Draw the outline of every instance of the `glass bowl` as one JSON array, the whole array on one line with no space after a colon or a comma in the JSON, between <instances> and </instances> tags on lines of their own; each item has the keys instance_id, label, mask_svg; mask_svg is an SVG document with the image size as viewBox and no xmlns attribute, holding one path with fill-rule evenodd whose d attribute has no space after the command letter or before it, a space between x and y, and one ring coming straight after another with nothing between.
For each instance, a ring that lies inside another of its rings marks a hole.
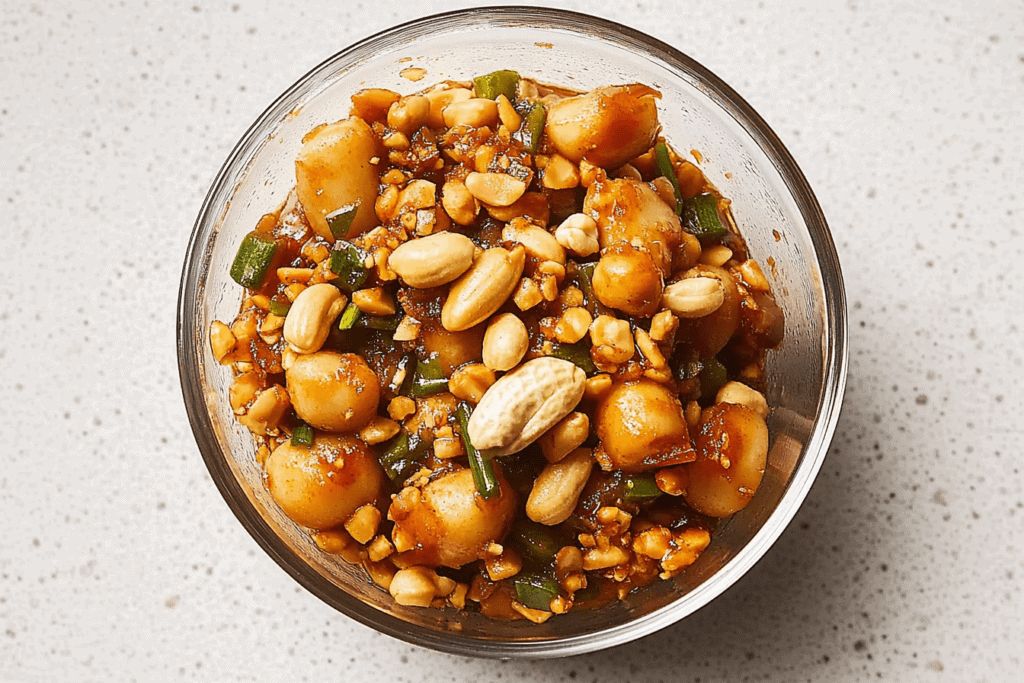
<instances>
[{"instance_id":1,"label":"glass bowl","mask_svg":"<svg viewBox=\"0 0 1024 683\"><path fill-rule=\"evenodd\" d=\"M250 127L222 167L202 207L188 246L179 295L178 350L182 391L196 440L212 477L233 512L261 547L305 588L342 613L378 631L421 646L463 656L544 658L577 654L618 645L642 637L686 617L728 588L766 552L795 514L819 470L838 418L846 377L846 309L838 259L823 215L800 169L768 125L730 87L680 51L626 27L584 15L552 9L508 7L458 11L416 20L364 39L316 67L276 100ZM659 114L666 136L679 151L695 149L703 154L702 170L728 199L751 253L765 268L786 318L786 337L780 348L768 354L767 375L771 445L764 481L750 505L721 524L710 546L693 566L672 580L658 581L605 608L559 615L545 623L493 621L478 614L402 607L369 581L361 568L319 551L307 534L284 516L266 493L249 432L237 423L227 399L231 373L213 359L207 334L211 320L233 320L243 291L227 275L238 243L264 213L282 202L294 182L294 160L304 134L317 125L347 117L352 93L366 87L390 88L406 95L442 79L465 80L498 69L513 69L536 80L586 90L596 86L640 82L660 90ZM424 80L413 83L409 69L425 69Z\"/></svg>"}]
</instances>

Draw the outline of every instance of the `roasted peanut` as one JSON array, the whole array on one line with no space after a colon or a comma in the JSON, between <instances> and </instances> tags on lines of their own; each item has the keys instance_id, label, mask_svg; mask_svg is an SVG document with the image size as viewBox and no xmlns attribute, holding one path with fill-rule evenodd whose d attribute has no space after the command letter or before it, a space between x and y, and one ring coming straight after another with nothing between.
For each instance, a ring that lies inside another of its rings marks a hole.
<instances>
[{"instance_id":1,"label":"roasted peanut","mask_svg":"<svg viewBox=\"0 0 1024 683\"><path fill-rule=\"evenodd\" d=\"M460 367L453 372L449 381L449 391L457 397L475 404L479 402L486 391L495 382L496 378L493 370L481 364L468 364Z\"/></svg>"},{"instance_id":2,"label":"roasted peanut","mask_svg":"<svg viewBox=\"0 0 1024 683\"><path fill-rule=\"evenodd\" d=\"M527 186L524 181L504 173L484 173L472 172L465 178L465 186L474 197L481 202L488 205L502 207L510 206L525 193Z\"/></svg>"},{"instance_id":3,"label":"roasted peanut","mask_svg":"<svg viewBox=\"0 0 1024 683\"><path fill-rule=\"evenodd\" d=\"M289 392L283 387L279 385L274 385L259 393L246 413L238 421L255 434L262 435L276 432L279 423L291 406Z\"/></svg>"},{"instance_id":4,"label":"roasted peanut","mask_svg":"<svg viewBox=\"0 0 1024 683\"><path fill-rule=\"evenodd\" d=\"M694 277L681 280L666 287L660 303L681 318L698 318L711 314L719 308L724 301L724 289L720 280L712 277Z\"/></svg>"},{"instance_id":5,"label":"roasted peanut","mask_svg":"<svg viewBox=\"0 0 1024 683\"><path fill-rule=\"evenodd\" d=\"M352 303L356 305L360 310L371 315L382 316L391 315L395 313L396 309L395 300L381 287L377 287L354 291L352 295Z\"/></svg>"},{"instance_id":6,"label":"roasted peanut","mask_svg":"<svg viewBox=\"0 0 1024 683\"><path fill-rule=\"evenodd\" d=\"M284 338L292 349L298 353L308 354L318 351L322 346L330 331L330 326L345 307L348 299L333 285L322 283L305 288L297 297L288 311L284 326Z\"/></svg>"},{"instance_id":7,"label":"roasted peanut","mask_svg":"<svg viewBox=\"0 0 1024 683\"><path fill-rule=\"evenodd\" d=\"M443 110L451 104L468 100L472 97L472 91L466 88L443 88L430 91L424 94L430 104L430 108L428 114L427 125L432 128L439 128L445 125L443 114Z\"/></svg>"},{"instance_id":8,"label":"roasted peanut","mask_svg":"<svg viewBox=\"0 0 1024 683\"><path fill-rule=\"evenodd\" d=\"M219 362L223 361L235 346L236 339L230 327L220 321L215 320L211 323L209 336L210 340L211 350L215 359Z\"/></svg>"},{"instance_id":9,"label":"roasted peanut","mask_svg":"<svg viewBox=\"0 0 1024 683\"><path fill-rule=\"evenodd\" d=\"M592 317L585 307L572 307L566 309L556 324L554 332L556 340L565 343L574 344L585 337L593 321Z\"/></svg>"},{"instance_id":10,"label":"roasted peanut","mask_svg":"<svg viewBox=\"0 0 1024 683\"><path fill-rule=\"evenodd\" d=\"M740 382L730 381L723 385L718 391L715 399L715 403L727 403L743 405L757 413L763 419L767 419L770 411L764 395Z\"/></svg>"},{"instance_id":11,"label":"roasted peanut","mask_svg":"<svg viewBox=\"0 0 1024 683\"><path fill-rule=\"evenodd\" d=\"M449 180L442 187L442 206L452 221L460 225L471 225L476 219L480 206L477 200L461 181Z\"/></svg>"},{"instance_id":12,"label":"roasted peanut","mask_svg":"<svg viewBox=\"0 0 1024 683\"><path fill-rule=\"evenodd\" d=\"M585 257L596 253L600 248L598 237L597 222L591 217L582 213L576 213L565 219L555 231L554 235L559 244L569 251L579 256Z\"/></svg>"},{"instance_id":13,"label":"roasted peanut","mask_svg":"<svg viewBox=\"0 0 1024 683\"><path fill-rule=\"evenodd\" d=\"M587 414L582 412L572 412L552 427L540 438L539 443L546 460L551 463L559 461L572 451L582 445L589 435L590 420Z\"/></svg>"},{"instance_id":14,"label":"roasted peanut","mask_svg":"<svg viewBox=\"0 0 1024 683\"><path fill-rule=\"evenodd\" d=\"M509 100L504 94L500 94L496 99L498 114L502 124L511 132L519 131L522 121L522 117L518 114Z\"/></svg>"},{"instance_id":15,"label":"roasted peanut","mask_svg":"<svg viewBox=\"0 0 1024 683\"><path fill-rule=\"evenodd\" d=\"M565 521L574 509L592 470L593 458L589 449L578 448L558 461L545 466L537 478L526 504L526 514L532 521L547 525L554 525Z\"/></svg>"},{"instance_id":16,"label":"roasted peanut","mask_svg":"<svg viewBox=\"0 0 1024 683\"><path fill-rule=\"evenodd\" d=\"M580 184L580 176L579 171L573 163L559 154L555 154L550 157L544 168L544 173L541 184L545 187L551 189L568 189L576 187Z\"/></svg>"},{"instance_id":17,"label":"roasted peanut","mask_svg":"<svg viewBox=\"0 0 1024 683\"><path fill-rule=\"evenodd\" d=\"M498 120L498 110L496 101L482 98L471 98L461 101L454 101L441 111L445 126L451 127L463 125L475 128L495 126Z\"/></svg>"},{"instance_id":18,"label":"roasted peanut","mask_svg":"<svg viewBox=\"0 0 1024 683\"><path fill-rule=\"evenodd\" d=\"M482 358L485 365L493 371L507 371L516 366L522 359L526 352L529 342L526 326L515 314L506 313L494 317L489 322L483 339Z\"/></svg>"},{"instance_id":19,"label":"roasted peanut","mask_svg":"<svg viewBox=\"0 0 1024 683\"><path fill-rule=\"evenodd\" d=\"M430 101L427 97L418 95L411 95L402 98L390 106L387 115L387 122L389 126L408 136L414 133L427 122L430 110Z\"/></svg>"},{"instance_id":20,"label":"roasted peanut","mask_svg":"<svg viewBox=\"0 0 1024 683\"><path fill-rule=\"evenodd\" d=\"M590 326L590 335L593 346L592 355L597 354L601 360L610 363L623 363L633 357L635 349L632 335L627 321L604 315L599 315Z\"/></svg>"},{"instance_id":21,"label":"roasted peanut","mask_svg":"<svg viewBox=\"0 0 1024 683\"><path fill-rule=\"evenodd\" d=\"M525 265L525 251L520 245L511 251L498 247L488 249L475 260L470 268L452 286L442 310L441 320L444 328L453 331L465 330L481 322L497 311L512 293Z\"/></svg>"},{"instance_id":22,"label":"roasted peanut","mask_svg":"<svg viewBox=\"0 0 1024 683\"><path fill-rule=\"evenodd\" d=\"M388 258L388 265L408 285L421 289L439 286L455 280L472 267L475 247L469 238L461 234L449 232L440 232L424 237L410 240L400 245Z\"/></svg>"},{"instance_id":23,"label":"roasted peanut","mask_svg":"<svg viewBox=\"0 0 1024 683\"><path fill-rule=\"evenodd\" d=\"M520 218L515 218L502 229L502 239L507 242L517 242L523 245L529 255L542 262L549 261L564 265L566 261L565 251L553 235L546 230L526 219Z\"/></svg>"}]
</instances>

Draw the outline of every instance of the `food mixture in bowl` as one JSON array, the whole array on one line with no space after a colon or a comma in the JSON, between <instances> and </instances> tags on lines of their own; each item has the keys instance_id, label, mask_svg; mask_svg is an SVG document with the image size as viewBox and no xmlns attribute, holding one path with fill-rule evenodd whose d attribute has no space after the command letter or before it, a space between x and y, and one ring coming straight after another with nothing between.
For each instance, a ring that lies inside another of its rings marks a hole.
<instances>
[{"instance_id":1,"label":"food mixture in bowl","mask_svg":"<svg viewBox=\"0 0 1024 683\"><path fill-rule=\"evenodd\" d=\"M268 492L287 516L308 530L322 551L362 565L370 578L402 605L479 611L492 618L543 621L555 614L605 605L646 584L683 573L709 544L717 522L743 508L754 496L764 471L769 444L763 383L765 352L781 343L784 321L760 266L749 258L726 199L661 137L655 89L639 84L603 87L581 94L498 71L468 83L444 82L412 96L373 88L355 93L348 117L308 132L295 161L295 190L240 243L230 274L245 290L236 320L211 324L213 356L235 373L229 398L239 421L253 433Z\"/></svg>"}]
</instances>

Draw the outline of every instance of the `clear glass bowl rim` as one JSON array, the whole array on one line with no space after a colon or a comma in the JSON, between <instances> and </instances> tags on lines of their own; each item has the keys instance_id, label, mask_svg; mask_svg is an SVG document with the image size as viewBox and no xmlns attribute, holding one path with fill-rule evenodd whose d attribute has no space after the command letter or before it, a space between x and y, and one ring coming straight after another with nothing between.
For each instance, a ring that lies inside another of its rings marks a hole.
<instances>
[{"instance_id":1,"label":"clear glass bowl rim","mask_svg":"<svg viewBox=\"0 0 1024 683\"><path fill-rule=\"evenodd\" d=\"M460 656L537 659L575 655L620 645L662 629L701 608L732 585L758 561L792 520L820 469L839 418L848 365L846 302L839 260L826 220L809 184L785 146L759 114L729 86L702 65L670 45L616 22L562 9L521 6L493 6L450 11L408 21L368 37L344 49L313 68L275 100L246 131L223 164L204 201L189 240L180 283L177 320L177 347L180 381L187 412L197 444L213 480L233 513L262 549L298 583L332 607L370 628L413 644ZM597 31L641 47L649 56L698 76L704 85L753 138L774 163L805 222L818 259L825 302L824 389L809 440L778 507L752 540L715 576L686 597L684 610L679 600L645 616L598 632L560 639L512 642L462 638L456 633L438 631L407 622L349 597L293 555L249 502L221 452L207 408L198 370L200 362L194 343L194 310L205 248L219 218L211 213L215 198L225 191L232 170L261 141L253 136L281 116L283 104L315 82L338 62L360 54L371 54L374 43L404 35L411 39L428 31L440 21L478 26L487 25L542 28L554 26L569 32Z\"/></svg>"}]
</instances>

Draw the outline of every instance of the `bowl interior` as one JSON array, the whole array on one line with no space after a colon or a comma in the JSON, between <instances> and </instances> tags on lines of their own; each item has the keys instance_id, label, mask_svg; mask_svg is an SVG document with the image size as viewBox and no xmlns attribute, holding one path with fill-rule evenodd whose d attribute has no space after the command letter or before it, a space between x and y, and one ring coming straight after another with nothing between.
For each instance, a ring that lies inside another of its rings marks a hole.
<instances>
[{"instance_id":1,"label":"bowl interior","mask_svg":"<svg viewBox=\"0 0 1024 683\"><path fill-rule=\"evenodd\" d=\"M691 613L728 587L764 553L795 513L821 463L837 417L845 375L845 311L838 262L822 215L798 168L764 122L722 82L677 51L629 29L581 15L551 10L511 8L458 12L412 22L353 46L314 69L273 104L246 134L220 172L197 221L183 275L179 314L179 359L186 402L199 447L228 504L261 546L305 587L342 612L378 630L423 646L463 655L544 657L577 653L622 643L649 633ZM786 317L786 339L768 358L771 447L765 479L752 504L720 526L711 546L690 569L671 581L659 581L606 609L564 614L543 624L490 621L478 615L404 608L368 582L362 570L318 551L308 536L281 513L265 491L249 433L236 422L227 399L231 373L213 360L207 337L210 321L234 319L242 292L227 274L240 238L254 227L260 216L280 204L294 183L294 160L304 134L317 125L347 117L351 94L364 87L383 87L410 94L442 79L464 80L502 67L539 80L584 90L601 85L643 82L661 91L659 114L666 136L679 151L699 150L702 170L732 203L733 213L753 256L763 266ZM407 69L423 69L427 74L416 83Z\"/></svg>"}]
</instances>

